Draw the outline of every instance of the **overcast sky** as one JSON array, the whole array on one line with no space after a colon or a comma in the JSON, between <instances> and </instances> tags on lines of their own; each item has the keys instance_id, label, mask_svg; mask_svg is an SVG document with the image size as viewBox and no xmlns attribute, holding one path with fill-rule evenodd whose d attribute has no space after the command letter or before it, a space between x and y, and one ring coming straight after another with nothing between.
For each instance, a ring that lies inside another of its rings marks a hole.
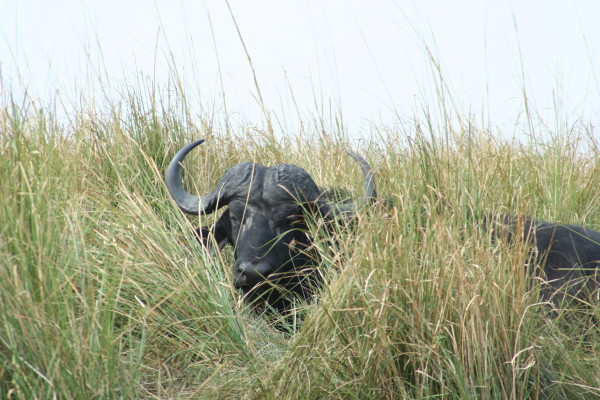
<instances>
[{"instance_id":1,"label":"overcast sky","mask_svg":"<svg viewBox=\"0 0 600 400\"><path fill-rule=\"evenodd\" d=\"M350 131L367 131L370 123L392 125L410 119L425 107L435 108L438 97L433 72L438 62L458 112L510 132L522 118L524 88L533 110L554 126L558 115L561 123L582 120L597 126L600 121L600 0L424 0L420 1L298 0L230 0L231 14L224 0L193 1L179 0L132 1L126 0L0 0L0 88L18 95L26 88L31 96L46 100L57 94L68 97L78 92L93 98L103 92L116 93L137 80L154 81L164 88L175 66L187 92L207 112L222 112L224 98L229 112L237 120L261 125L262 117L251 69L236 28L232 13L251 58L265 106L284 127L293 127L298 119L340 110Z\"/></svg>"}]
</instances>

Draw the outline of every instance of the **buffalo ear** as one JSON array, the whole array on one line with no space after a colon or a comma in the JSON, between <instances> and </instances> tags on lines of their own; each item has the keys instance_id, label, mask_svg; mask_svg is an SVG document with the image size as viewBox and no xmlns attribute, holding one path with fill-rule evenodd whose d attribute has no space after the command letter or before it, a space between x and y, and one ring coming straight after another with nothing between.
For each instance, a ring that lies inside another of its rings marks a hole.
<instances>
[{"instance_id":1,"label":"buffalo ear","mask_svg":"<svg viewBox=\"0 0 600 400\"><path fill-rule=\"evenodd\" d=\"M195 229L195 234L197 239L201 245L207 248L213 253L215 250L215 242L219 252L227 243L232 243L231 238L231 222L229 216L229 210L226 210L214 225L210 226L206 226Z\"/></svg>"}]
</instances>

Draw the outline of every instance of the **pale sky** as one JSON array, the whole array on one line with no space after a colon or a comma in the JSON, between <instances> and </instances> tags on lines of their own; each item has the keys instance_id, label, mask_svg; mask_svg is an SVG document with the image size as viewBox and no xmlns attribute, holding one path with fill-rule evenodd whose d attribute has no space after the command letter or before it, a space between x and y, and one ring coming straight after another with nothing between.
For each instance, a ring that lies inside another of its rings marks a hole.
<instances>
[{"instance_id":1,"label":"pale sky","mask_svg":"<svg viewBox=\"0 0 600 400\"><path fill-rule=\"evenodd\" d=\"M533 110L543 118L551 130L558 124L583 122L599 126L600 116L600 0L424 0L420 1L300 0L229 0L229 4L251 58L265 106L277 122L279 131L294 130L299 119L311 120L314 115L326 117L340 109L349 132L365 136L371 124L392 126L411 120L425 108L435 109L438 99L429 50L440 69L458 112L509 133L523 120L523 88ZM226 2L219 0L190 1L180 0L131 1L127 0L0 0L0 89L20 96L26 88L29 96L46 101L57 96L76 99L80 93L90 101L100 101L103 93L123 93L128 85L153 81L165 90L175 67L187 94L200 112L218 115L225 107L234 120L261 126L263 122L251 69Z\"/></svg>"}]
</instances>

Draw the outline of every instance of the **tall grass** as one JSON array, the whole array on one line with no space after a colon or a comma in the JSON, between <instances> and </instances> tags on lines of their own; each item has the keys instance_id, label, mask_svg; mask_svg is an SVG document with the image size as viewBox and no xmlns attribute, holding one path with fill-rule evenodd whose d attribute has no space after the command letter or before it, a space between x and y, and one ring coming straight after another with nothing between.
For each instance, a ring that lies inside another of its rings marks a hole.
<instances>
[{"instance_id":1,"label":"tall grass","mask_svg":"<svg viewBox=\"0 0 600 400\"><path fill-rule=\"evenodd\" d=\"M600 229L600 162L597 139L575 129L540 137L527 143L499 139L471 124L445 128L443 136L434 132L425 115L405 131L383 130L361 150L376 168L380 195L394 201L393 209L373 208L360 213L354 229L340 232L334 246L327 236L315 231L327 282L317 302L307 305L302 328L288 338L245 307L231 283L231 252L212 257L195 242L191 229L213 220L182 217L165 191L162 175L172 154L185 143L203 136L209 140L186 161L186 185L196 192L207 192L230 164L251 159L266 164L288 162L304 167L320 185L360 191L361 175L342 151L353 144L346 136L326 131L314 120L315 131L291 132L280 138L268 130L246 127L219 133L201 116L195 118L181 96L161 102L151 90L129 93L109 109L83 108L67 123L58 123L51 109L23 106L5 98L0 114L1 147L0 186L0 396L11 398L340 398L456 398L600 398L600 331L591 316L600 317L597 301L585 309L559 308L550 318L523 266L526 249L492 242L479 217L488 212L512 212Z\"/></svg>"}]
</instances>

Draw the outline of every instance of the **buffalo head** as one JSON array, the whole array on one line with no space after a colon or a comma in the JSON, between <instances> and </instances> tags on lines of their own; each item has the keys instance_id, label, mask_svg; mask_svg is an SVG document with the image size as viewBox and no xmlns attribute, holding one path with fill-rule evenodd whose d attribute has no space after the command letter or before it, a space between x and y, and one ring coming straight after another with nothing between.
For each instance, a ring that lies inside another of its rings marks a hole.
<instances>
[{"instance_id":1,"label":"buffalo head","mask_svg":"<svg viewBox=\"0 0 600 400\"><path fill-rule=\"evenodd\" d=\"M196 196L189 193L184 189L180 177L181 163L189 152L205 140L200 140L187 145L177 152L167 168L165 179L169 192L182 211L191 214L210 214L222 207L227 207L215 224L196 230L203 244L209 247L215 242L220 250L227 244L233 245L235 264L233 275L235 286L243 291L250 300L260 298L276 309L285 308L287 302L281 295L282 289L307 298L312 286L319 281L319 273L314 269L315 255L310 249L312 241L307 232L306 213L310 212L325 219L348 218L356 212L357 203L336 203L320 190L306 171L294 165L283 164L267 167L257 163L239 163L226 170L214 189L206 195ZM367 162L356 154L348 152L360 165L364 178L363 202L373 200L376 194L372 171ZM271 290L273 286L277 287L276 291Z\"/></svg>"}]
</instances>

